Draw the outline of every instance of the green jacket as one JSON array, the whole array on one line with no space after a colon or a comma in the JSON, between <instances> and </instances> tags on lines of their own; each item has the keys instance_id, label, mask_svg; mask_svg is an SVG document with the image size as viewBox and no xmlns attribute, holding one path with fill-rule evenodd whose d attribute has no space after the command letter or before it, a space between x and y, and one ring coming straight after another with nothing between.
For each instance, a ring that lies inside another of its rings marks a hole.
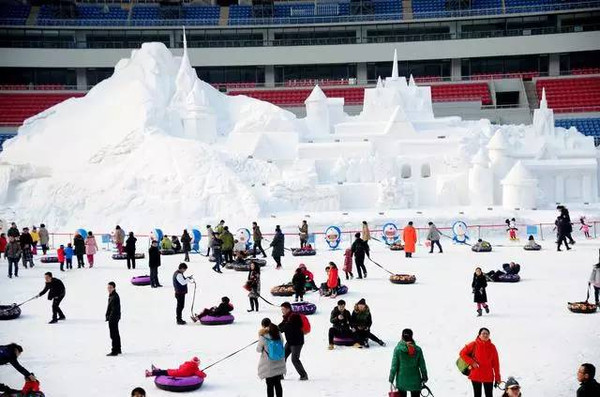
<instances>
[{"instance_id":1,"label":"green jacket","mask_svg":"<svg viewBox=\"0 0 600 397\"><path fill-rule=\"evenodd\" d=\"M162 240L161 241L160 245L161 249L166 250L171 250L172 248L172 244L171 240L167 238Z\"/></svg>"},{"instance_id":2,"label":"green jacket","mask_svg":"<svg viewBox=\"0 0 600 397\"><path fill-rule=\"evenodd\" d=\"M397 345L394 351L389 378L389 382L394 383L399 390L404 391L420 391L422 384L428 380L426 366L423 354L421 348L415 344L413 344L415 351L413 355L409 355L407 342L401 340Z\"/></svg>"},{"instance_id":3,"label":"green jacket","mask_svg":"<svg viewBox=\"0 0 600 397\"><path fill-rule=\"evenodd\" d=\"M220 238L222 241L222 245L221 250L226 251L233 250L234 244L234 238L230 231L226 231L224 230L222 234L221 233Z\"/></svg>"}]
</instances>

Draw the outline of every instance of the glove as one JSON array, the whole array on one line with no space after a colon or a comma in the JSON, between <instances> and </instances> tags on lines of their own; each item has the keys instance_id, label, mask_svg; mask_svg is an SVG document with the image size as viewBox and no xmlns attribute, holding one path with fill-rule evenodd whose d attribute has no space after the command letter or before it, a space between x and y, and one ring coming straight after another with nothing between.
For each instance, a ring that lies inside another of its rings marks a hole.
<instances>
[{"instance_id":1,"label":"glove","mask_svg":"<svg viewBox=\"0 0 600 397\"><path fill-rule=\"evenodd\" d=\"M494 382L494 388L498 388L499 384L499 382Z\"/></svg>"}]
</instances>

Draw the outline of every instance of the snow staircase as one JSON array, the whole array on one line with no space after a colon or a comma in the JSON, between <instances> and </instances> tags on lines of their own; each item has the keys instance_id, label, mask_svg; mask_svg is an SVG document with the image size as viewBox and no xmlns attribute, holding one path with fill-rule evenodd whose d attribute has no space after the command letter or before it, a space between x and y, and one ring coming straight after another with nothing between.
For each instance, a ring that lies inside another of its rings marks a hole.
<instances>
[{"instance_id":1,"label":"snow staircase","mask_svg":"<svg viewBox=\"0 0 600 397\"><path fill-rule=\"evenodd\" d=\"M37 24L37 20L40 10L40 6L32 6L30 12L30 13L26 21L26 25L31 26L31 25L35 25Z\"/></svg>"},{"instance_id":2,"label":"snow staircase","mask_svg":"<svg viewBox=\"0 0 600 397\"><path fill-rule=\"evenodd\" d=\"M539 106L539 100L537 95L536 86L534 81L523 81L524 86L527 99L529 108L533 111L533 110L538 108Z\"/></svg>"},{"instance_id":3,"label":"snow staircase","mask_svg":"<svg viewBox=\"0 0 600 397\"><path fill-rule=\"evenodd\" d=\"M406 20L412 20L413 18L413 13L412 0L402 0L403 14L403 19Z\"/></svg>"},{"instance_id":4,"label":"snow staircase","mask_svg":"<svg viewBox=\"0 0 600 397\"><path fill-rule=\"evenodd\" d=\"M220 9L219 26L226 26L228 25L229 15L229 7L227 6L221 6Z\"/></svg>"}]
</instances>

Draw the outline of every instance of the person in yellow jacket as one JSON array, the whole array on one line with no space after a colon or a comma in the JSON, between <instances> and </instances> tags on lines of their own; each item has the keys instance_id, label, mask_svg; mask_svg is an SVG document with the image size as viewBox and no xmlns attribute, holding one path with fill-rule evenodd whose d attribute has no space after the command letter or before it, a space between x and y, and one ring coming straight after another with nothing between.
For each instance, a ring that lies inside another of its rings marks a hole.
<instances>
[{"instance_id":1,"label":"person in yellow jacket","mask_svg":"<svg viewBox=\"0 0 600 397\"><path fill-rule=\"evenodd\" d=\"M32 253L33 255L37 255L37 245L40 240L40 237L37 229L36 226L33 226L31 231L30 234L32 238L33 243L32 246Z\"/></svg>"}]
</instances>

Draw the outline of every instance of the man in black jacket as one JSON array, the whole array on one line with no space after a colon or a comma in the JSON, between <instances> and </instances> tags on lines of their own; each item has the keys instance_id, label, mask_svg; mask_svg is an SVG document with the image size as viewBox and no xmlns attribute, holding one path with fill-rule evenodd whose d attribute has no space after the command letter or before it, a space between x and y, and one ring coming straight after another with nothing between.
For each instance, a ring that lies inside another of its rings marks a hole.
<instances>
[{"instance_id":1,"label":"man in black jacket","mask_svg":"<svg viewBox=\"0 0 600 397\"><path fill-rule=\"evenodd\" d=\"M121 311L120 298L116 290L116 284L112 281L108 283L107 288L109 295L107 308L105 318L109 325L110 336L112 343L112 347L111 352L106 356L116 356L122 353L121 348L121 341L118 326L118 324L121 318Z\"/></svg>"},{"instance_id":2,"label":"man in black jacket","mask_svg":"<svg viewBox=\"0 0 600 397\"><path fill-rule=\"evenodd\" d=\"M600 384L594 379L596 370L594 365L589 363L585 363L580 366L577 374L577 378L580 383L580 387L577 391L576 397L596 397L600 396Z\"/></svg>"},{"instance_id":3,"label":"man in black jacket","mask_svg":"<svg viewBox=\"0 0 600 397\"><path fill-rule=\"evenodd\" d=\"M65 320L65 316L59 306L61 302L64 298L66 292L65 287L61 280L54 278L51 272L45 272L45 288L38 294L38 298L42 296L48 291L48 300L52 300L52 319L48 324L53 324L58 322L58 320Z\"/></svg>"},{"instance_id":4,"label":"man in black jacket","mask_svg":"<svg viewBox=\"0 0 600 397\"><path fill-rule=\"evenodd\" d=\"M17 240L19 239L20 235L20 233L17 227L16 223L13 222L12 221L11 226L7 232L7 236L9 237L13 237Z\"/></svg>"},{"instance_id":5,"label":"man in black jacket","mask_svg":"<svg viewBox=\"0 0 600 397\"><path fill-rule=\"evenodd\" d=\"M346 302L343 300L339 300L336 307L332 311L330 317L330 321L332 326L329 330L328 341L329 339L329 350L332 350L334 347L333 341L334 337L345 338L354 337L350 328L351 316L350 312L345 308Z\"/></svg>"},{"instance_id":6,"label":"man in black jacket","mask_svg":"<svg viewBox=\"0 0 600 397\"><path fill-rule=\"evenodd\" d=\"M10 364L27 379L33 381L37 380L34 375L21 366L19 362L18 363L18 358L23 351L23 349L20 345L13 343L1 346L0 347L0 365Z\"/></svg>"},{"instance_id":7,"label":"man in black jacket","mask_svg":"<svg viewBox=\"0 0 600 397\"><path fill-rule=\"evenodd\" d=\"M352 253L355 258L356 265L359 279L363 279L363 272L366 279L367 273L366 268L364 264L365 259L365 255L369 257L369 247L361 237L360 233L355 233L355 240L352 245L351 248Z\"/></svg>"},{"instance_id":8,"label":"man in black jacket","mask_svg":"<svg viewBox=\"0 0 600 397\"><path fill-rule=\"evenodd\" d=\"M158 275L158 269L161 265L161 256L160 251L158 247L158 243L156 240L152 240L151 246L149 249L149 257L150 279L152 288L163 287L159 282Z\"/></svg>"},{"instance_id":9,"label":"man in black jacket","mask_svg":"<svg viewBox=\"0 0 600 397\"><path fill-rule=\"evenodd\" d=\"M300 380L308 380L307 374L300 360L301 351L304 344L304 333L302 327L303 323L301 317L296 313L292 313L290 302L285 302L281 305L281 309L283 316L283 322L278 325L280 331L284 333L286 337L285 352L286 361L290 354L292 357L292 363L300 376Z\"/></svg>"}]
</instances>

